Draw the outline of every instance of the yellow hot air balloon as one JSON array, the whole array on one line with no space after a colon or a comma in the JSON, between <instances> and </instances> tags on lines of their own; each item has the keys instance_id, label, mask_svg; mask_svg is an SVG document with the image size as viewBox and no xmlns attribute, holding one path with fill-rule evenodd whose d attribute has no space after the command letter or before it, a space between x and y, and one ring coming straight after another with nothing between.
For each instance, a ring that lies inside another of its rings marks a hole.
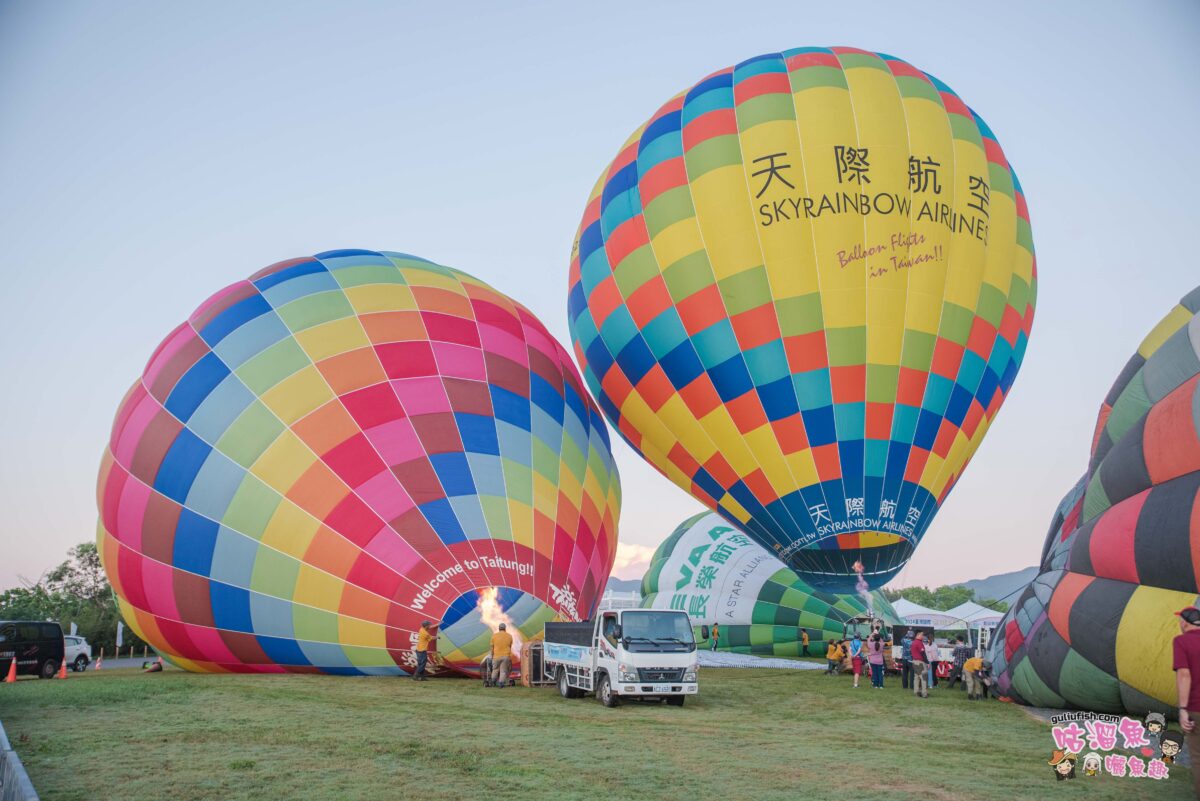
<instances>
[{"instance_id":1,"label":"yellow hot air balloon","mask_svg":"<svg viewBox=\"0 0 1200 801\"><path fill-rule=\"evenodd\" d=\"M849 48L801 48L757 57L720 71L673 98L630 138L598 181L587 206L574 247L570 274L569 319L574 346L589 386L622 436L662 473L771 549L814 585L844 591L857 582L855 567L876 587L901 569L988 429L1022 362L1033 315L1037 275L1027 209L1015 176L989 127L945 85L898 58Z\"/></svg>"}]
</instances>

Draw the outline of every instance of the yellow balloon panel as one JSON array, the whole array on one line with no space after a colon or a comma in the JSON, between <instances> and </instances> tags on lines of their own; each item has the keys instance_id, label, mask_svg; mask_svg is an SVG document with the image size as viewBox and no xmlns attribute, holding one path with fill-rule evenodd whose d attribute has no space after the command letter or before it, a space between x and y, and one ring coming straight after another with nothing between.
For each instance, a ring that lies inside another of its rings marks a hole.
<instances>
[{"instance_id":1,"label":"yellow balloon panel","mask_svg":"<svg viewBox=\"0 0 1200 801\"><path fill-rule=\"evenodd\" d=\"M993 133L947 85L894 57L848 48L800 48L753 58L709 76L667 102L625 143L592 192L572 253L569 317L575 351L604 412L631 445L674 482L725 515L818 585L846 589L858 561L877 585L902 568L1002 403L1024 356L1033 311L1035 275L1027 213L1020 188Z\"/></svg>"}]
</instances>

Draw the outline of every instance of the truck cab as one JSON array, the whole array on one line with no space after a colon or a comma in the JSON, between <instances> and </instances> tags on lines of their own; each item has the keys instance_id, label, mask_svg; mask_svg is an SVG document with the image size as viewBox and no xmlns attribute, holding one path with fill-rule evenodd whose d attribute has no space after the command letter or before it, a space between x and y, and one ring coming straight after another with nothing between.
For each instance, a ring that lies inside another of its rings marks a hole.
<instances>
[{"instance_id":1,"label":"truck cab","mask_svg":"<svg viewBox=\"0 0 1200 801\"><path fill-rule=\"evenodd\" d=\"M545 679L555 683L563 697L571 698L592 692L607 707L617 706L623 698L664 700L673 705L682 705L687 696L698 693L698 661L692 628L686 612L672 610L624 609L604 612L593 621L584 623L547 623L545 627L543 668Z\"/></svg>"}]
</instances>

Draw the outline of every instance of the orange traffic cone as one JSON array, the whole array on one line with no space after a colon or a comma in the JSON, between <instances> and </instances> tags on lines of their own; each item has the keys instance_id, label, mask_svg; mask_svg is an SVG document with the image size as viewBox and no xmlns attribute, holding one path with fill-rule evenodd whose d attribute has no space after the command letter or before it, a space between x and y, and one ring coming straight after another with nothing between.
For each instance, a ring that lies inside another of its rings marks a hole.
<instances>
[{"instance_id":1,"label":"orange traffic cone","mask_svg":"<svg viewBox=\"0 0 1200 801\"><path fill-rule=\"evenodd\" d=\"M10 662L10 666L4 683L15 683L16 681L17 669L15 656Z\"/></svg>"},{"instance_id":2,"label":"orange traffic cone","mask_svg":"<svg viewBox=\"0 0 1200 801\"><path fill-rule=\"evenodd\" d=\"M57 674L56 678L61 679L67 679L67 670L65 658L60 665L59 670Z\"/></svg>"},{"instance_id":3,"label":"orange traffic cone","mask_svg":"<svg viewBox=\"0 0 1200 801\"><path fill-rule=\"evenodd\" d=\"M96 659L95 665L93 669L94 671L98 671L101 669L102 665L103 656L102 655Z\"/></svg>"}]
</instances>

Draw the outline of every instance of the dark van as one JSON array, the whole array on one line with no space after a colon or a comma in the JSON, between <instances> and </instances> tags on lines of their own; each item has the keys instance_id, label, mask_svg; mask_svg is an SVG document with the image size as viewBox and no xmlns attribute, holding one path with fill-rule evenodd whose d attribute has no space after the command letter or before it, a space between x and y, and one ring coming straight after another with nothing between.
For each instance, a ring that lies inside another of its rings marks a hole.
<instances>
[{"instance_id":1,"label":"dark van","mask_svg":"<svg viewBox=\"0 0 1200 801\"><path fill-rule=\"evenodd\" d=\"M8 675L11 662L15 655L18 675L34 675L48 679L55 676L64 658L64 638L62 629L59 623L31 621L0 621L0 681Z\"/></svg>"}]
</instances>

